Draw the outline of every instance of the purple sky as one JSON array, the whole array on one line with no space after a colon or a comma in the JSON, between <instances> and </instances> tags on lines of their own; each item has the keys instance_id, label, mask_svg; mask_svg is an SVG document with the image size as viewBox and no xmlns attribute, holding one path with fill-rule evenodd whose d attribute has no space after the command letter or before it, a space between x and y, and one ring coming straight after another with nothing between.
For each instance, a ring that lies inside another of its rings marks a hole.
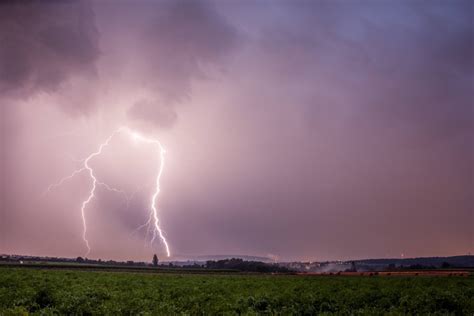
<instances>
[{"instance_id":1,"label":"purple sky","mask_svg":"<svg viewBox=\"0 0 474 316\"><path fill-rule=\"evenodd\" d=\"M474 252L473 115L473 3L467 1L87 1L55 2L30 1L0 5L0 252L74 257L85 254L80 207L91 186L91 179L82 173L44 196L46 188L82 165L80 161L94 151L118 127L127 126L161 141L167 151L158 204L159 218L175 259L222 254L266 256L280 260L316 260L379 257L458 255ZM149 260L154 252L164 259L164 245L146 243L146 230L134 231L148 219L148 207L158 166L156 152L149 146L134 143L120 135L91 163L100 179L135 196L128 206L119 194L100 189L86 209L91 258Z\"/></svg>"}]
</instances>

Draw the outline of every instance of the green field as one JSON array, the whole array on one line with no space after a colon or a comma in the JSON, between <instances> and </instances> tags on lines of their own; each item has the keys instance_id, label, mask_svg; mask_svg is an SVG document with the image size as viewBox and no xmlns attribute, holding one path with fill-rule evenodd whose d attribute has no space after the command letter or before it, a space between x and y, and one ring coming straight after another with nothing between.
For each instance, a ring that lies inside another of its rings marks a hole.
<instances>
[{"instance_id":1,"label":"green field","mask_svg":"<svg viewBox=\"0 0 474 316\"><path fill-rule=\"evenodd\" d=\"M231 315L282 314L286 315L343 314L430 314L474 315L474 277L394 277L324 276L217 274L138 273L122 272L51 270L2 267L0 271L0 315L22 315L31 314L46 315L55 314L78 315L139 315L210 314Z\"/></svg>"}]
</instances>

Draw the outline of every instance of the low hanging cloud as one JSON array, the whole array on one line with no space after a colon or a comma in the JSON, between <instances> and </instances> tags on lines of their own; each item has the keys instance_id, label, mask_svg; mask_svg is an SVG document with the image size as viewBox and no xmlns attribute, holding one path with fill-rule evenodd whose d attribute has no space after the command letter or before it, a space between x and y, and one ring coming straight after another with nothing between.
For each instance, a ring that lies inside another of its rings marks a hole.
<instances>
[{"instance_id":1,"label":"low hanging cloud","mask_svg":"<svg viewBox=\"0 0 474 316\"><path fill-rule=\"evenodd\" d=\"M63 84L74 76L96 76L95 64L99 56L99 36L96 28L94 14L88 1L45 2L37 1L18 1L0 5L0 94L15 99L27 98L39 92L57 92ZM74 102L74 107L65 111L86 113L91 110L91 103L80 105Z\"/></svg>"},{"instance_id":2,"label":"low hanging cloud","mask_svg":"<svg viewBox=\"0 0 474 316\"><path fill-rule=\"evenodd\" d=\"M146 101L138 101L128 112L129 118L157 125L161 128L171 127L177 116L173 106L190 98L192 81L205 78L207 69L221 67L224 60L236 46L237 40L237 31L217 10L212 3L201 1L173 1L158 4L155 8L156 12L151 21L144 29L141 37L144 57L140 79L147 90L161 98L166 105L162 103Z\"/></svg>"},{"instance_id":3,"label":"low hanging cloud","mask_svg":"<svg viewBox=\"0 0 474 316\"><path fill-rule=\"evenodd\" d=\"M72 115L89 115L99 104L93 99L108 82L108 78L99 78L97 71L98 62L101 55L99 32L94 11L98 8L106 8L106 20L117 14L125 15L130 6L110 5L85 1L39 2L35 1L13 2L0 6L0 94L13 100L25 99L43 92L55 95L58 105L66 112ZM167 1L163 2L137 4L134 8L137 18L137 27L131 26L130 33L141 55L141 59L133 60L133 74L127 74L133 85L138 85L146 90L147 100L138 99L126 114L136 123L155 128L170 128L177 119L176 105L190 98L192 81L205 78L210 70L221 69L226 58L236 46L238 36L235 28L218 11L212 2L205 1ZM125 48L108 45L104 50L121 56L128 62L135 53ZM106 30L99 30L102 35L107 36ZM108 35L120 36L120 32ZM121 33L129 32L124 27Z\"/></svg>"},{"instance_id":4,"label":"low hanging cloud","mask_svg":"<svg viewBox=\"0 0 474 316\"><path fill-rule=\"evenodd\" d=\"M164 129L171 128L176 121L178 116L173 106L167 106L157 101L147 100L138 100L130 109L127 114L133 120L138 120L145 124L143 128L147 129L150 125L156 128Z\"/></svg>"},{"instance_id":5,"label":"low hanging cloud","mask_svg":"<svg viewBox=\"0 0 474 316\"><path fill-rule=\"evenodd\" d=\"M210 65L218 65L234 46L236 39L236 31L217 11L211 3L200 1L174 1L158 7L156 16L149 27L144 31L144 39L147 43L148 52L147 65L147 70L151 71L151 75L146 77L151 87L158 89L165 99L169 101L180 101L191 93L191 80L203 76L203 68Z\"/></svg>"}]
</instances>

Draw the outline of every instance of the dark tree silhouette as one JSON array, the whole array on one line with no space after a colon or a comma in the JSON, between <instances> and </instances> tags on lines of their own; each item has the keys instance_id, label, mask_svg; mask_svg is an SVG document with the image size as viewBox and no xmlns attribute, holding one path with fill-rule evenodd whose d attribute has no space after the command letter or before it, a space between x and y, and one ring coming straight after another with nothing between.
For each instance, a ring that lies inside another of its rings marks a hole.
<instances>
[{"instance_id":1,"label":"dark tree silhouette","mask_svg":"<svg viewBox=\"0 0 474 316\"><path fill-rule=\"evenodd\" d=\"M156 254L154 254L152 262L154 267L158 266L158 262L159 262L158 258Z\"/></svg>"},{"instance_id":2,"label":"dark tree silhouette","mask_svg":"<svg viewBox=\"0 0 474 316\"><path fill-rule=\"evenodd\" d=\"M230 269L242 271L253 272L258 272L269 273L273 272L282 273L286 273L291 272L288 268L279 266L275 264L270 264L262 262L254 261L245 261L239 258L234 258L230 259L226 259L217 261L206 261L206 268L211 269Z\"/></svg>"},{"instance_id":3,"label":"dark tree silhouette","mask_svg":"<svg viewBox=\"0 0 474 316\"><path fill-rule=\"evenodd\" d=\"M451 263L450 265L449 263L445 261L445 262L442 263L441 267L444 268L450 268L451 267Z\"/></svg>"}]
</instances>

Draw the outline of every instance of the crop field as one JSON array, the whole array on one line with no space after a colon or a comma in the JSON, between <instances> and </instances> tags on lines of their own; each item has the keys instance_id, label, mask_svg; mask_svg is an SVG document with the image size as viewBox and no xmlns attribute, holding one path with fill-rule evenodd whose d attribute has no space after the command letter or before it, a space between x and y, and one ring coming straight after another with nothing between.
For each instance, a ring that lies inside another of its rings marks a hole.
<instances>
[{"instance_id":1,"label":"crop field","mask_svg":"<svg viewBox=\"0 0 474 316\"><path fill-rule=\"evenodd\" d=\"M399 315L412 314L474 315L474 278L470 276L335 276L316 276L222 273L216 274L115 272L101 271L41 269L0 267L0 315L55 315L173 315L177 314L196 315L266 315L364 314L376 315L383 314Z\"/></svg>"}]
</instances>

